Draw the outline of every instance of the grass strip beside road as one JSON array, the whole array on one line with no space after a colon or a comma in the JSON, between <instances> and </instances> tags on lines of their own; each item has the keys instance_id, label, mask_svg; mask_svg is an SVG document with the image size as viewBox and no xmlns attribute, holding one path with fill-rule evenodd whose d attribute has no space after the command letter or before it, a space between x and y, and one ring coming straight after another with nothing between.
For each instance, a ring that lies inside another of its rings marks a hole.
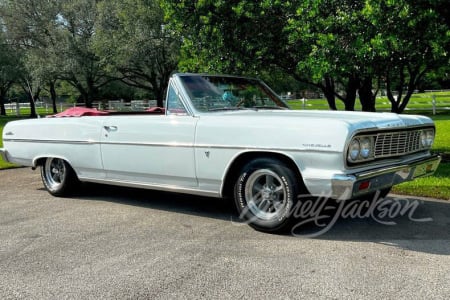
<instances>
[{"instance_id":1,"label":"grass strip beside road","mask_svg":"<svg viewBox=\"0 0 450 300\"><path fill-rule=\"evenodd\" d=\"M446 114L447 115L438 115L432 117L436 125L437 135L433 147L434 152L443 154L444 159L437 171L433 176L422 178L395 186L392 191L397 194L429 197L441 199L450 200L450 120L450 115Z\"/></svg>"},{"instance_id":2,"label":"grass strip beside road","mask_svg":"<svg viewBox=\"0 0 450 300\"><path fill-rule=\"evenodd\" d=\"M438 169L434 175L429 177L421 178L417 179L413 181L404 183L393 187L392 192L396 194L427 197L435 198L439 199L450 200L450 163L441 163Z\"/></svg>"}]
</instances>

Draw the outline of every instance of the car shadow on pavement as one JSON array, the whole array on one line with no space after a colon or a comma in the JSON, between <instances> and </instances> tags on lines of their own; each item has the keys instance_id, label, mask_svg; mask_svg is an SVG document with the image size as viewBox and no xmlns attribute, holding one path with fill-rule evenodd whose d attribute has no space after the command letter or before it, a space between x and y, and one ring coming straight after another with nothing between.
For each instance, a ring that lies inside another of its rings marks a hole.
<instances>
[{"instance_id":1,"label":"car shadow on pavement","mask_svg":"<svg viewBox=\"0 0 450 300\"><path fill-rule=\"evenodd\" d=\"M370 242L378 243L415 251L446 255L450 255L450 202L438 200L425 200L407 196L390 196L385 199L381 199L369 209L357 212L362 201L349 201L343 204L333 201L332 208L320 214L323 218L316 222L317 218L302 219L301 223L290 233L299 237L312 237L317 239L339 241Z\"/></svg>"},{"instance_id":2,"label":"car shadow on pavement","mask_svg":"<svg viewBox=\"0 0 450 300\"><path fill-rule=\"evenodd\" d=\"M100 184L84 183L80 192L76 193L75 197L82 200L88 200L105 201L154 209L211 218L225 220L229 220L235 213L231 201L227 199L206 197L152 190L123 187Z\"/></svg>"},{"instance_id":3,"label":"car shadow on pavement","mask_svg":"<svg viewBox=\"0 0 450 300\"><path fill-rule=\"evenodd\" d=\"M358 202L346 202L342 204L335 201L326 207L336 206L316 214L311 213L305 218L300 219L291 232L285 234L285 238L310 238L322 240L364 242L378 243L415 251L446 255L450 255L450 202L442 201L427 201L409 197L391 196L376 210L368 212L364 211L357 212ZM104 201L136 206L153 209L228 221L239 222L238 217L231 200L204 197L173 193L96 184L84 184L81 192L73 198L83 200ZM240 228L233 225L231 228Z\"/></svg>"}]
</instances>

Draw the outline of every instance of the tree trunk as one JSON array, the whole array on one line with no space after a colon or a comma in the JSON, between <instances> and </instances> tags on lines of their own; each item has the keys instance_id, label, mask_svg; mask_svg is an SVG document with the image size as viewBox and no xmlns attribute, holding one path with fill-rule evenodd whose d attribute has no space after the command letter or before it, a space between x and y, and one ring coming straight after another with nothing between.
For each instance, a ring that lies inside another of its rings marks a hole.
<instances>
[{"instance_id":1,"label":"tree trunk","mask_svg":"<svg viewBox=\"0 0 450 300\"><path fill-rule=\"evenodd\" d=\"M401 103L398 108L398 113L403 113L413 93L413 90L408 90L404 98L403 98Z\"/></svg>"},{"instance_id":2,"label":"tree trunk","mask_svg":"<svg viewBox=\"0 0 450 300\"><path fill-rule=\"evenodd\" d=\"M363 111L371 112L375 112L376 111L375 104L375 96L372 92L372 78L368 77L367 77L363 79L359 88L359 95L362 108Z\"/></svg>"},{"instance_id":3,"label":"tree trunk","mask_svg":"<svg viewBox=\"0 0 450 300\"><path fill-rule=\"evenodd\" d=\"M89 93L87 96L86 102L85 105L87 108L93 108L93 98L92 94Z\"/></svg>"},{"instance_id":4,"label":"tree trunk","mask_svg":"<svg viewBox=\"0 0 450 300\"><path fill-rule=\"evenodd\" d=\"M405 110L416 87L421 78L423 77L426 71L427 70L424 70L420 73L418 69L414 70L408 68L409 75L408 88L407 92L405 96L399 106L399 112L401 113Z\"/></svg>"},{"instance_id":5,"label":"tree trunk","mask_svg":"<svg viewBox=\"0 0 450 300\"><path fill-rule=\"evenodd\" d=\"M97 92L97 90L93 83L92 83L88 81L87 94L86 100L85 104L87 108L91 108L93 107L93 103Z\"/></svg>"},{"instance_id":6,"label":"tree trunk","mask_svg":"<svg viewBox=\"0 0 450 300\"><path fill-rule=\"evenodd\" d=\"M37 116L35 104L35 95L31 94L33 93L28 93L28 95L30 106L30 118L37 118Z\"/></svg>"},{"instance_id":7,"label":"tree trunk","mask_svg":"<svg viewBox=\"0 0 450 300\"><path fill-rule=\"evenodd\" d=\"M81 92L80 90L81 97L78 97L76 102L75 103L76 106L77 102L79 102L80 98L82 98L84 103L85 107L88 107L89 99L88 100L89 96L88 93L84 92Z\"/></svg>"},{"instance_id":8,"label":"tree trunk","mask_svg":"<svg viewBox=\"0 0 450 300\"><path fill-rule=\"evenodd\" d=\"M49 84L50 92L52 103L53 112L54 114L58 113L57 108L57 103L56 105L57 97L55 85L55 81L50 81Z\"/></svg>"},{"instance_id":9,"label":"tree trunk","mask_svg":"<svg viewBox=\"0 0 450 300\"><path fill-rule=\"evenodd\" d=\"M391 112L396 113L398 113L398 104L397 100L394 96L392 92L392 86L391 79L389 75L389 73L387 73L386 78L386 91L388 99L391 103Z\"/></svg>"},{"instance_id":10,"label":"tree trunk","mask_svg":"<svg viewBox=\"0 0 450 300\"><path fill-rule=\"evenodd\" d=\"M38 116L36 109L35 103L40 99L40 95L41 89L39 86L36 90L36 91L33 96L33 100L31 104L30 102L30 108L31 110L30 117L37 118Z\"/></svg>"},{"instance_id":11,"label":"tree trunk","mask_svg":"<svg viewBox=\"0 0 450 300\"><path fill-rule=\"evenodd\" d=\"M156 98L158 108L159 107L164 107L165 89L159 88L159 89L154 91Z\"/></svg>"},{"instance_id":12,"label":"tree trunk","mask_svg":"<svg viewBox=\"0 0 450 300\"><path fill-rule=\"evenodd\" d=\"M35 100L39 98L40 91L41 91L40 87L36 87L36 92L33 92L33 88L30 83L28 79L25 79L22 84L22 88L27 95L29 101L30 107L30 118L37 118L37 116L35 104Z\"/></svg>"},{"instance_id":13,"label":"tree trunk","mask_svg":"<svg viewBox=\"0 0 450 300\"><path fill-rule=\"evenodd\" d=\"M0 115L6 116L5 100L6 98L7 93L11 87L13 83L14 82L10 82L8 83L7 83L0 88Z\"/></svg>"},{"instance_id":14,"label":"tree trunk","mask_svg":"<svg viewBox=\"0 0 450 300\"><path fill-rule=\"evenodd\" d=\"M324 85L320 86L328 103L330 111L331 110L337 110L336 103L335 91L334 83L333 79L329 76L325 76L324 81Z\"/></svg>"},{"instance_id":15,"label":"tree trunk","mask_svg":"<svg viewBox=\"0 0 450 300\"><path fill-rule=\"evenodd\" d=\"M6 116L6 111L5 107L4 96L2 95L0 95L0 115L5 116Z\"/></svg>"},{"instance_id":16,"label":"tree trunk","mask_svg":"<svg viewBox=\"0 0 450 300\"><path fill-rule=\"evenodd\" d=\"M346 111L355 111L356 94L359 87L359 79L358 77L354 75L350 75L348 79L348 83L347 84L345 101L344 102Z\"/></svg>"},{"instance_id":17,"label":"tree trunk","mask_svg":"<svg viewBox=\"0 0 450 300\"><path fill-rule=\"evenodd\" d=\"M4 93L3 89L0 89L0 115L5 116L6 116L5 101L5 94L7 93Z\"/></svg>"}]
</instances>

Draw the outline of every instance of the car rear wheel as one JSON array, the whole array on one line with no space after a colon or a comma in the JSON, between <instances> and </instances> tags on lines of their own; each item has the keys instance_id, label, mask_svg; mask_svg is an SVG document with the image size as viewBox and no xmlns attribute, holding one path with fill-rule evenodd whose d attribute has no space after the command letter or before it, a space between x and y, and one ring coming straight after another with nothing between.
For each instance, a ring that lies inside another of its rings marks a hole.
<instances>
[{"instance_id":1,"label":"car rear wheel","mask_svg":"<svg viewBox=\"0 0 450 300\"><path fill-rule=\"evenodd\" d=\"M68 163L62 159L56 158L47 158L41 167L41 177L45 187L47 191L51 194L55 196L64 196L69 194L74 191L74 189L78 183L78 179L74 171Z\"/></svg>"},{"instance_id":2,"label":"car rear wheel","mask_svg":"<svg viewBox=\"0 0 450 300\"><path fill-rule=\"evenodd\" d=\"M275 159L265 158L260 158L247 163L242 169L235 186L235 202L240 218L242 219L255 229L266 232L279 232L288 230L292 224L294 217L292 213L293 209L298 201L297 196L299 191L297 175L285 164L281 161Z\"/></svg>"}]
</instances>

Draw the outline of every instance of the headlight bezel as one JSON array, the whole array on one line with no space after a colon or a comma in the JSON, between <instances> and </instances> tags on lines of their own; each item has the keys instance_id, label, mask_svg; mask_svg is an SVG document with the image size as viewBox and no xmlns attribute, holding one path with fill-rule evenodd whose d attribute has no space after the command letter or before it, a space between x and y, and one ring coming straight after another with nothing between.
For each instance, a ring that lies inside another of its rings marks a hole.
<instances>
[{"instance_id":1,"label":"headlight bezel","mask_svg":"<svg viewBox=\"0 0 450 300\"><path fill-rule=\"evenodd\" d=\"M349 143L347 149L347 161L352 164L372 160L374 159L374 142L375 136L371 135L357 135L352 138ZM358 150L355 146L358 145Z\"/></svg>"},{"instance_id":2,"label":"headlight bezel","mask_svg":"<svg viewBox=\"0 0 450 300\"><path fill-rule=\"evenodd\" d=\"M420 135L421 145L423 149L431 149L435 139L435 129L433 128L428 128L422 130Z\"/></svg>"},{"instance_id":3,"label":"headlight bezel","mask_svg":"<svg viewBox=\"0 0 450 300\"><path fill-rule=\"evenodd\" d=\"M360 144L360 154L361 158L365 159L369 159L370 157L373 153L373 138L369 137L366 136L366 137L361 138L359 142Z\"/></svg>"},{"instance_id":4,"label":"headlight bezel","mask_svg":"<svg viewBox=\"0 0 450 300\"><path fill-rule=\"evenodd\" d=\"M351 161L355 161L357 160L359 155L360 155L361 149L360 144L358 139L353 139L350 143L348 149L348 159Z\"/></svg>"}]
</instances>

